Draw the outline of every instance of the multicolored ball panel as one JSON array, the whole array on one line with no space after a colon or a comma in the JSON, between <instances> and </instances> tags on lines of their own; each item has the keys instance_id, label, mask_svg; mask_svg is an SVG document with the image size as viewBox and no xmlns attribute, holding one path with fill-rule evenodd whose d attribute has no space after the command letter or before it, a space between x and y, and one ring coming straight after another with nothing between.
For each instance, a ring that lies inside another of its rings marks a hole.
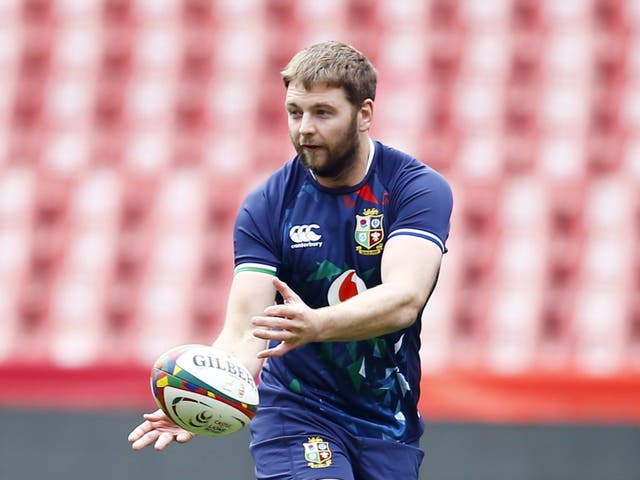
<instances>
[{"instance_id":1,"label":"multicolored ball panel","mask_svg":"<svg viewBox=\"0 0 640 480\"><path fill-rule=\"evenodd\" d=\"M169 408L165 403L162 393L162 389L169 386L193 392L216 400L231 406L239 410L249 418L253 418L257 411L257 405L250 405L233 399L221 392L208 386L203 386L167 372L154 368L152 374L151 385L154 396L160 408L167 413ZM183 374L187 373L182 370L179 371Z\"/></svg>"}]
</instances>

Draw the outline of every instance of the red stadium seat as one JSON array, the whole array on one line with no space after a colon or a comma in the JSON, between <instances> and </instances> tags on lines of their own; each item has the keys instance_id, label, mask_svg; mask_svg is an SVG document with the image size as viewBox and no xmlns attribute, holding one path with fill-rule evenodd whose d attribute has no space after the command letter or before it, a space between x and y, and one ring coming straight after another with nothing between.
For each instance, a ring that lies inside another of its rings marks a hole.
<instances>
[{"instance_id":1,"label":"red stadium seat","mask_svg":"<svg viewBox=\"0 0 640 480\"><path fill-rule=\"evenodd\" d=\"M189 82L183 82L178 86L176 96L174 110L174 116L177 128L181 130L192 131L200 129L207 126L208 121L206 104L207 104L208 85L205 81L195 82L191 81Z\"/></svg>"},{"instance_id":2,"label":"red stadium seat","mask_svg":"<svg viewBox=\"0 0 640 480\"><path fill-rule=\"evenodd\" d=\"M453 316L451 320L451 366L455 368L476 369L483 365L488 332L487 327L487 316L491 289L486 284L483 289L477 286L471 289L463 289L458 292L453 309Z\"/></svg>"},{"instance_id":3,"label":"red stadium seat","mask_svg":"<svg viewBox=\"0 0 640 480\"><path fill-rule=\"evenodd\" d=\"M46 354L48 347L48 341L50 314L50 307L53 295L52 291L53 287L52 279L33 275L26 278L21 284L16 300L16 313L19 324L13 340L10 355L12 362L19 364L32 363L41 363L47 360Z\"/></svg>"},{"instance_id":4,"label":"red stadium seat","mask_svg":"<svg viewBox=\"0 0 640 480\"><path fill-rule=\"evenodd\" d=\"M129 0L105 0L103 3L103 10L102 14L104 21L108 24L122 24L131 20L133 11L132 4L134 3Z\"/></svg>"},{"instance_id":5,"label":"red stadium seat","mask_svg":"<svg viewBox=\"0 0 640 480\"><path fill-rule=\"evenodd\" d=\"M42 117L43 108L47 91L45 83L39 79L29 79L25 78L19 82L13 96L13 102L12 123L21 134L27 128L37 126Z\"/></svg>"},{"instance_id":6,"label":"red stadium seat","mask_svg":"<svg viewBox=\"0 0 640 480\"><path fill-rule=\"evenodd\" d=\"M111 79L120 80L127 78L131 72L133 57L133 50L135 39L132 28L127 25L117 24L105 29L102 45L102 55L99 66L100 70L100 79L105 80Z\"/></svg>"},{"instance_id":7,"label":"red stadium seat","mask_svg":"<svg viewBox=\"0 0 640 480\"><path fill-rule=\"evenodd\" d=\"M550 220L552 231L555 235L581 236L583 234L584 222L584 206L587 194L587 188L585 184L578 179L570 181L553 183L549 182L548 193L549 191L549 208Z\"/></svg>"},{"instance_id":8,"label":"red stadium seat","mask_svg":"<svg viewBox=\"0 0 640 480\"><path fill-rule=\"evenodd\" d=\"M22 3L22 11L23 21L27 24L47 23L53 19L55 7L53 3L48 0L24 0Z\"/></svg>"},{"instance_id":9,"label":"red stadium seat","mask_svg":"<svg viewBox=\"0 0 640 480\"><path fill-rule=\"evenodd\" d=\"M545 50L547 39L543 31L532 30L516 30L512 35L510 48L511 52L511 56L509 68L509 76L510 82L515 85L534 87L541 81L541 74L542 60Z\"/></svg>"},{"instance_id":10,"label":"red stadium seat","mask_svg":"<svg viewBox=\"0 0 640 480\"><path fill-rule=\"evenodd\" d=\"M457 26L461 20L460 15L458 2L454 0L435 0L430 3L429 16L429 22L432 28L451 28Z\"/></svg>"},{"instance_id":11,"label":"red stadium seat","mask_svg":"<svg viewBox=\"0 0 640 480\"><path fill-rule=\"evenodd\" d=\"M271 24L284 26L297 22L297 8L296 1L292 0L265 0L265 7L266 21Z\"/></svg>"},{"instance_id":12,"label":"red stadium seat","mask_svg":"<svg viewBox=\"0 0 640 480\"><path fill-rule=\"evenodd\" d=\"M22 53L19 66L19 72L22 77L29 79L45 79L49 73L51 64L52 50L55 43L52 29L48 26L31 25L25 32L23 43Z\"/></svg>"},{"instance_id":13,"label":"red stadium seat","mask_svg":"<svg viewBox=\"0 0 640 480\"><path fill-rule=\"evenodd\" d=\"M124 111L126 92L126 82L121 78L116 78L113 80L104 80L97 83L96 88L94 111L94 117L96 124L99 128L112 128L122 124L124 120Z\"/></svg>"},{"instance_id":14,"label":"red stadium seat","mask_svg":"<svg viewBox=\"0 0 640 480\"><path fill-rule=\"evenodd\" d=\"M230 275L227 274L217 281L211 282L199 282L193 289L192 311L194 331L192 332L193 338L201 339L200 342L206 343L214 339L221 329L223 324L226 307L227 294L230 284Z\"/></svg>"},{"instance_id":15,"label":"red stadium seat","mask_svg":"<svg viewBox=\"0 0 640 480\"><path fill-rule=\"evenodd\" d=\"M453 84L458 73L464 52L464 39L461 31L451 30L436 30L430 34L429 57L428 65L430 73L439 84Z\"/></svg>"},{"instance_id":16,"label":"red stadium seat","mask_svg":"<svg viewBox=\"0 0 640 480\"><path fill-rule=\"evenodd\" d=\"M503 140L503 164L505 172L510 175L531 173L534 169L536 164L538 154L537 150L538 144L538 135L534 132L525 132L521 134L513 133L505 136Z\"/></svg>"},{"instance_id":17,"label":"red stadium seat","mask_svg":"<svg viewBox=\"0 0 640 480\"><path fill-rule=\"evenodd\" d=\"M588 145L588 165L591 171L595 174L609 173L618 171L621 168L624 149L624 139L621 133L611 132L612 133L595 132L589 136Z\"/></svg>"},{"instance_id":18,"label":"red stadium seat","mask_svg":"<svg viewBox=\"0 0 640 480\"><path fill-rule=\"evenodd\" d=\"M539 28L543 21L542 8L539 2L535 0L514 0L511 6L511 16L513 23L514 30L522 30Z\"/></svg>"},{"instance_id":19,"label":"red stadium seat","mask_svg":"<svg viewBox=\"0 0 640 480\"><path fill-rule=\"evenodd\" d=\"M594 37L594 68L596 76L595 80L602 85L613 86L618 85L625 80L627 57L627 53L630 47L628 41L628 33L623 30L617 30L613 31L597 31Z\"/></svg>"},{"instance_id":20,"label":"red stadium seat","mask_svg":"<svg viewBox=\"0 0 640 480\"><path fill-rule=\"evenodd\" d=\"M538 335L538 342L535 363L535 367L543 371L565 372L571 368L571 357L573 349L574 335L572 324L576 299L575 294L575 286L569 286L561 287L555 286L544 292Z\"/></svg>"},{"instance_id":21,"label":"red stadium seat","mask_svg":"<svg viewBox=\"0 0 640 480\"><path fill-rule=\"evenodd\" d=\"M552 234L549 244L547 257L548 265L548 275L549 283L554 286L571 285L575 285L579 275L584 248L584 239L581 234L573 235L569 235L556 232Z\"/></svg>"},{"instance_id":22,"label":"red stadium seat","mask_svg":"<svg viewBox=\"0 0 640 480\"><path fill-rule=\"evenodd\" d=\"M196 25L209 24L215 17L215 6L208 0L184 0L182 3L182 13L184 22L190 26ZM214 27L210 24L210 28Z\"/></svg>"},{"instance_id":23,"label":"red stadium seat","mask_svg":"<svg viewBox=\"0 0 640 480\"><path fill-rule=\"evenodd\" d=\"M463 203L458 210L463 219L463 224L469 232L487 233L495 230L497 213L500 202L501 186L499 182L470 182L462 184L460 188L463 193Z\"/></svg>"},{"instance_id":24,"label":"red stadium seat","mask_svg":"<svg viewBox=\"0 0 640 480\"><path fill-rule=\"evenodd\" d=\"M183 33L184 43L182 57L181 73L183 81L187 82L197 80L200 82L206 81L212 76L213 70L215 50L215 30L208 28L203 28L199 29L191 29Z\"/></svg>"},{"instance_id":25,"label":"red stadium seat","mask_svg":"<svg viewBox=\"0 0 640 480\"><path fill-rule=\"evenodd\" d=\"M619 0L594 0L592 4L593 13L593 17L597 25L602 28L611 29L619 27L624 20L623 9L623 1Z\"/></svg>"}]
</instances>

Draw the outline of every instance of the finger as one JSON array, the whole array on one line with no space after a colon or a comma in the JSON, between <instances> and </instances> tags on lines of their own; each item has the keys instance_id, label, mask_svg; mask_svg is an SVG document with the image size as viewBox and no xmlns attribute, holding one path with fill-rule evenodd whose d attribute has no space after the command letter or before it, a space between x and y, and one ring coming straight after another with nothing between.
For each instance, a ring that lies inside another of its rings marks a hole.
<instances>
[{"instance_id":1,"label":"finger","mask_svg":"<svg viewBox=\"0 0 640 480\"><path fill-rule=\"evenodd\" d=\"M268 349L262 351L257 354L257 358L263 359L270 357L277 357L282 356L295 348L292 344L286 342L282 342L275 347Z\"/></svg>"},{"instance_id":2,"label":"finger","mask_svg":"<svg viewBox=\"0 0 640 480\"><path fill-rule=\"evenodd\" d=\"M302 314L302 310L299 304L281 304L270 306L265 308L264 315L272 317L294 318Z\"/></svg>"},{"instance_id":3,"label":"finger","mask_svg":"<svg viewBox=\"0 0 640 480\"><path fill-rule=\"evenodd\" d=\"M160 432L154 430L154 431L149 432L144 435L137 440L133 442L131 446L133 450L141 450L148 446L152 444L156 441L160 434Z\"/></svg>"},{"instance_id":4,"label":"finger","mask_svg":"<svg viewBox=\"0 0 640 480\"><path fill-rule=\"evenodd\" d=\"M288 341L295 337L291 332L284 330L278 330L262 329L258 328L252 332L254 337L259 338L263 340L278 341Z\"/></svg>"},{"instance_id":5,"label":"finger","mask_svg":"<svg viewBox=\"0 0 640 480\"><path fill-rule=\"evenodd\" d=\"M163 411L159 409L153 412L143 414L143 418L151 422L158 421L162 420L167 418Z\"/></svg>"},{"instance_id":6,"label":"finger","mask_svg":"<svg viewBox=\"0 0 640 480\"><path fill-rule=\"evenodd\" d=\"M176 436L175 440L179 443L185 443L189 441L194 438L194 435L190 433L185 431L178 434Z\"/></svg>"},{"instance_id":7,"label":"finger","mask_svg":"<svg viewBox=\"0 0 640 480\"><path fill-rule=\"evenodd\" d=\"M133 430L130 433L128 437L128 442L134 442L140 438L152 429L151 423L149 421L145 421L139 425Z\"/></svg>"},{"instance_id":8,"label":"finger","mask_svg":"<svg viewBox=\"0 0 640 480\"><path fill-rule=\"evenodd\" d=\"M294 327L296 322L291 319L278 316L255 316L257 317L252 317L251 321L252 325L258 327L262 327L270 329L285 329Z\"/></svg>"},{"instance_id":9,"label":"finger","mask_svg":"<svg viewBox=\"0 0 640 480\"><path fill-rule=\"evenodd\" d=\"M170 433L165 432L160 434L155 443L154 448L155 450L160 451L164 450L174 439L174 435Z\"/></svg>"},{"instance_id":10,"label":"finger","mask_svg":"<svg viewBox=\"0 0 640 480\"><path fill-rule=\"evenodd\" d=\"M278 278L274 276L273 283L275 287L281 295L285 303L292 303L301 301L299 296L284 282Z\"/></svg>"}]
</instances>

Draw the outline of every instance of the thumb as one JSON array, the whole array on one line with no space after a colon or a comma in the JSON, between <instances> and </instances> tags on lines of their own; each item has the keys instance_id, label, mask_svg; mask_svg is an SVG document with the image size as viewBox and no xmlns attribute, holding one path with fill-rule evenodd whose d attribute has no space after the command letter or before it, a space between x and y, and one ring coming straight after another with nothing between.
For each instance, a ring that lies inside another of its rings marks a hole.
<instances>
[{"instance_id":1,"label":"thumb","mask_svg":"<svg viewBox=\"0 0 640 480\"><path fill-rule=\"evenodd\" d=\"M162 419L166 417L165 413L160 409L157 410L153 412L143 414L143 418L146 420L153 421L157 421Z\"/></svg>"},{"instance_id":2,"label":"thumb","mask_svg":"<svg viewBox=\"0 0 640 480\"><path fill-rule=\"evenodd\" d=\"M300 297L284 282L278 278L274 276L273 282L274 286L281 295L286 303L294 303L300 301Z\"/></svg>"}]
</instances>

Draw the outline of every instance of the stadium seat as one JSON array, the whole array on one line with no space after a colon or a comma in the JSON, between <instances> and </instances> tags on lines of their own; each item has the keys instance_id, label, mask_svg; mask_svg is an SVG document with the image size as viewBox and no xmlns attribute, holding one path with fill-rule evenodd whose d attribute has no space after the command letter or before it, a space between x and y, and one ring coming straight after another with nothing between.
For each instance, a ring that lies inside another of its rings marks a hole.
<instances>
[{"instance_id":1,"label":"stadium seat","mask_svg":"<svg viewBox=\"0 0 640 480\"><path fill-rule=\"evenodd\" d=\"M75 368L88 367L96 364L99 360L102 339L104 335L104 318L102 314L103 290L100 285L100 279L62 275L57 279L53 293L50 308L48 352L50 362L55 366L66 368Z\"/></svg>"},{"instance_id":2,"label":"stadium seat","mask_svg":"<svg viewBox=\"0 0 640 480\"><path fill-rule=\"evenodd\" d=\"M548 182L549 204L549 208L550 222L552 230L556 235L561 235L578 236L582 235L584 226L584 207L587 194L587 185L578 179L574 179L564 182Z\"/></svg>"},{"instance_id":3,"label":"stadium seat","mask_svg":"<svg viewBox=\"0 0 640 480\"><path fill-rule=\"evenodd\" d=\"M619 133L613 132L609 133L595 132L589 136L588 143L588 166L591 172L596 175L616 172L621 168L623 156L624 142L623 136Z\"/></svg>"},{"instance_id":4,"label":"stadium seat","mask_svg":"<svg viewBox=\"0 0 640 480\"><path fill-rule=\"evenodd\" d=\"M120 204L122 193L122 181L115 171L107 169L100 170L96 168L82 176L78 181L73 193L70 204L70 223L74 226L79 228L102 229L110 231L118 227Z\"/></svg>"},{"instance_id":5,"label":"stadium seat","mask_svg":"<svg viewBox=\"0 0 640 480\"><path fill-rule=\"evenodd\" d=\"M428 16L431 6L421 2L398 2L394 0L378 0L378 15L384 22L386 28L395 28L399 26L402 29L412 30L413 29L424 30L428 28Z\"/></svg>"},{"instance_id":6,"label":"stadium seat","mask_svg":"<svg viewBox=\"0 0 640 480\"><path fill-rule=\"evenodd\" d=\"M594 60L595 80L600 84L612 86L624 82L628 47L628 33L623 30L616 30L611 32L601 31L597 31L594 37Z\"/></svg>"},{"instance_id":7,"label":"stadium seat","mask_svg":"<svg viewBox=\"0 0 640 480\"><path fill-rule=\"evenodd\" d=\"M506 88L503 101L505 106L504 117L505 127L508 133L514 132L526 135L528 132L535 133L538 127L537 117L540 94L539 90L535 84L530 86L520 85L514 82Z\"/></svg>"},{"instance_id":8,"label":"stadium seat","mask_svg":"<svg viewBox=\"0 0 640 480\"><path fill-rule=\"evenodd\" d=\"M534 369L541 307L542 284L534 280L528 284L512 285L507 278L507 283L497 282L490 304L487 316L488 326L487 360L490 371L500 374L523 374Z\"/></svg>"},{"instance_id":9,"label":"stadium seat","mask_svg":"<svg viewBox=\"0 0 640 480\"><path fill-rule=\"evenodd\" d=\"M103 4L102 17L106 24L122 24L131 20L133 12L133 2L126 0L104 0Z\"/></svg>"},{"instance_id":10,"label":"stadium seat","mask_svg":"<svg viewBox=\"0 0 640 480\"><path fill-rule=\"evenodd\" d=\"M509 66L509 79L512 84L524 86L534 86L540 82L542 61L542 50L539 43L544 43L544 39L539 35L523 35L521 34L514 37L512 45Z\"/></svg>"},{"instance_id":11,"label":"stadium seat","mask_svg":"<svg viewBox=\"0 0 640 480\"><path fill-rule=\"evenodd\" d=\"M484 233L495 231L497 213L500 203L501 191L501 186L500 182L467 182L461 184L460 189L463 195L463 202L458 211L462 218L463 225L471 232Z\"/></svg>"},{"instance_id":12,"label":"stadium seat","mask_svg":"<svg viewBox=\"0 0 640 480\"><path fill-rule=\"evenodd\" d=\"M95 123L98 128L113 128L124 121L124 112L126 93L126 81L122 78L116 78L113 80L103 80L97 83L95 96L94 115Z\"/></svg>"},{"instance_id":13,"label":"stadium seat","mask_svg":"<svg viewBox=\"0 0 640 480\"><path fill-rule=\"evenodd\" d=\"M130 126L144 134L150 131L170 128L174 121L174 97L176 93L176 78L172 75L157 75L150 73L141 73L132 77L128 81L120 83L126 100L125 107L125 118Z\"/></svg>"},{"instance_id":14,"label":"stadium seat","mask_svg":"<svg viewBox=\"0 0 640 480\"><path fill-rule=\"evenodd\" d=\"M297 6L295 1L291 0L266 0L264 5L265 13L265 19L268 24L276 26L277 25L284 26L296 22L297 18Z\"/></svg>"},{"instance_id":15,"label":"stadium seat","mask_svg":"<svg viewBox=\"0 0 640 480\"><path fill-rule=\"evenodd\" d=\"M489 299L492 289L486 284L484 288L477 287L461 290L457 293L453 309L453 315L450 320L451 330L451 367L472 370L482 368L484 363L485 348L487 339L487 316L489 304Z\"/></svg>"},{"instance_id":16,"label":"stadium seat","mask_svg":"<svg viewBox=\"0 0 640 480\"><path fill-rule=\"evenodd\" d=\"M573 327L575 332L576 338L574 362L578 371L591 375L613 375L621 371L624 366L624 352L628 334L626 321L627 315L626 301L628 290L624 288L598 285L587 282L578 290L577 304Z\"/></svg>"},{"instance_id":17,"label":"stadium seat","mask_svg":"<svg viewBox=\"0 0 640 480\"><path fill-rule=\"evenodd\" d=\"M133 50L135 41L135 37L131 27L125 25L118 24L105 29L103 35L102 48L102 52L99 65L100 71L100 78L104 80L112 79L121 80L127 77L131 72L133 61Z\"/></svg>"},{"instance_id":18,"label":"stadium seat","mask_svg":"<svg viewBox=\"0 0 640 480\"><path fill-rule=\"evenodd\" d=\"M229 289L231 276L227 274L212 282L200 282L196 284L193 290L192 311L194 329L191 333L194 339L198 339L198 343L210 343L216 336L219 332L222 326L226 309L227 294Z\"/></svg>"},{"instance_id":19,"label":"stadium seat","mask_svg":"<svg viewBox=\"0 0 640 480\"><path fill-rule=\"evenodd\" d=\"M427 130L422 135L422 151L416 152L417 158L438 171L444 174L449 174L453 167L455 160L460 134L456 129L450 127L439 130Z\"/></svg>"},{"instance_id":20,"label":"stadium seat","mask_svg":"<svg viewBox=\"0 0 640 480\"><path fill-rule=\"evenodd\" d=\"M545 290L542 299L542 308L537 336L537 347L534 367L539 371L548 372L565 372L572 370L572 353L575 335L572 326L572 320L574 316L575 302L575 286L556 286Z\"/></svg>"},{"instance_id":21,"label":"stadium seat","mask_svg":"<svg viewBox=\"0 0 640 480\"><path fill-rule=\"evenodd\" d=\"M13 101L12 122L16 129L23 133L25 129L36 126L41 119L46 95L46 86L45 82L39 79L35 79L23 78L18 84L13 96Z\"/></svg>"},{"instance_id":22,"label":"stadium seat","mask_svg":"<svg viewBox=\"0 0 640 480\"><path fill-rule=\"evenodd\" d=\"M575 285L580 271L583 256L584 246L584 237L582 232L577 231L576 234L569 234L558 232L552 233L550 238L547 256L548 266L548 281L551 286Z\"/></svg>"},{"instance_id":23,"label":"stadium seat","mask_svg":"<svg viewBox=\"0 0 640 480\"><path fill-rule=\"evenodd\" d=\"M460 258L460 284L462 288L472 288L484 285L491 280L498 250L498 235L494 232L473 231L468 226L466 230L460 230L458 233L464 237L462 241L460 250L457 254Z\"/></svg>"},{"instance_id":24,"label":"stadium seat","mask_svg":"<svg viewBox=\"0 0 640 480\"><path fill-rule=\"evenodd\" d=\"M186 0L182 2L182 14L184 23L189 26L205 24L212 28L215 26L209 24L212 22L215 16L215 8L209 0Z\"/></svg>"},{"instance_id":25,"label":"stadium seat","mask_svg":"<svg viewBox=\"0 0 640 480\"><path fill-rule=\"evenodd\" d=\"M182 82L177 88L174 110L174 115L176 126L179 131L186 131L188 132L200 129L207 126L207 111L206 107L207 101L207 85L203 82Z\"/></svg>"},{"instance_id":26,"label":"stadium seat","mask_svg":"<svg viewBox=\"0 0 640 480\"><path fill-rule=\"evenodd\" d=\"M539 28L543 21L542 8L539 1L533 0L513 0L511 7L511 17L514 30L527 30Z\"/></svg>"},{"instance_id":27,"label":"stadium seat","mask_svg":"<svg viewBox=\"0 0 640 480\"><path fill-rule=\"evenodd\" d=\"M2 169L0 175L0 228L9 233L14 228L20 228L31 229L31 217L35 201L37 181L37 176L33 169L26 166L9 166Z\"/></svg>"},{"instance_id":28,"label":"stadium seat","mask_svg":"<svg viewBox=\"0 0 640 480\"><path fill-rule=\"evenodd\" d=\"M16 363L46 361L47 337L49 326L50 305L52 300L52 280L39 277L28 277L21 285L17 298L16 309L19 325L12 354L12 358Z\"/></svg>"},{"instance_id":29,"label":"stadium seat","mask_svg":"<svg viewBox=\"0 0 640 480\"><path fill-rule=\"evenodd\" d=\"M428 65L430 73L438 83L443 83L452 84L460 67L464 50L464 46L462 34L455 30L438 30L431 33L429 45L429 60Z\"/></svg>"},{"instance_id":30,"label":"stadium seat","mask_svg":"<svg viewBox=\"0 0 640 480\"><path fill-rule=\"evenodd\" d=\"M458 25L461 19L460 16L459 5L457 1L451 0L435 0L430 3L428 14L430 26L434 28L450 28Z\"/></svg>"},{"instance_id":31,"label":"stadium seat","mask_svg":"<svg viewBox=\"0 0 640 480\"><path fill-rule=\"evenodd\" d=\"M596 23L596 25L602 28L611 29L618 27L623 23L623 2L619 0L594 0L592 4L593 13L593 17Z\"/></svg>"},{"instance_id":32,"label":"stadium seat","mask_svg":"<svg viewBox=\"0 0 640 480\"><path fill-rule=\"evenodd\" d=\"M179 344L192 343L193 321L190 302L191 296L191 286L179 279L155 278L151 277L141 287L136 322L132 333L136 347L135 361L147 366L166 350ZM176 329L175 324L180 324L182 328Z\"/></svg>"},{"instance_id":33,"label":"stadium seat","mask_svg":"<svg viewBox=\"0 0 640 480\"><path fill-rule=\"evenodd\" d=\"M636 294L631 299L628 309L628 324L627 328L628 348L626 353L627 365L632 371L640 371L640 362L638 359L638 353L640 353L640 302L638 299L638 295ZM638 278L636 282L636 292L640 289L640 278Z\"/></svg>"},{"instance_id":34,"label":"stadium seat","mask_svg":"<svg viewBox=\"0 0 640 480\"><path fill-rule=\"evenodd\" d=\"M24 21L35 22L39 22L49 20L53 17L54 7L48 0L24 0L22 3L22 13Z\"/></svg>"},{"instance_id":35,"label":"stadium seat","mask_svg":"<svg viewBox=\"0 0 640 480\"><path fill-rule=\"evenodd\" d=\"M50 70L52 51L52 47L54 44L54 38L52 30L48 25L40 26L36 24L29 27L25 32L22 47L22 53L19 66L19 73L25 78L31 79L46 78Z\"/></svg>"},{"instance_id":36,"label":"stadium seat","mask_svg":"<svg viewBox=\"0 0 640 480\"><path fill-rule=\"evenodd\" d=\"M519 175L531 173L535 168L537 160L538 135L532 132L526 132L521 134L513 133L506 135L503 141L503 165L505 173L509 175Z\"/></svg>"},{"instance_id":37,"label":"stadium seat","mask_svg":"<svg viewBox=\"0 0 640 480\"><path fill-rule=\"evenodd\" d=\"M213 67L214 63L213 59L215 52L215 31L209 27L198 29L190 29L183 33L183 48L181 64L181 70L182 80L186 82L198 81L200 83L209 80L213 73Z\"/></svg>"}]
</instances>

